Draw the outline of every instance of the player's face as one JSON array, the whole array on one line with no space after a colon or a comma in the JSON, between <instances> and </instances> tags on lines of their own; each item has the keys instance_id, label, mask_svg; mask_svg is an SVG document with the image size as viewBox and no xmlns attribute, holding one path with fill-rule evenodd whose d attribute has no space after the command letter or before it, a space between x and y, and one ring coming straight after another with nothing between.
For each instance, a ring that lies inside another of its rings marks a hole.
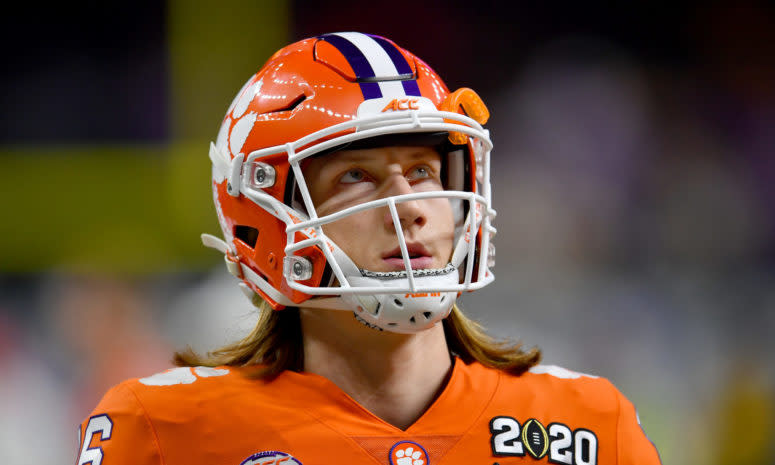
<instances>
[{"instance_id":1,"label":"player's face","mask_svg":"<svg viewBox=\"0 0 775 465\"><path fill-rule=\"evenodd\" d=\"M394 195L443 190L441 179L441 156L431 147L386 147L370 149L340 151L312 159L303 171L319 218L354 205ZM405 269L390 209L386 206L357 213L323 226L324 231L359 267L374 271L396 271ZM453 247L454 223L451 205L447 198L432 198L395 204L414 269L443 268L449 261Z\"/></svg>"}]
</instances>

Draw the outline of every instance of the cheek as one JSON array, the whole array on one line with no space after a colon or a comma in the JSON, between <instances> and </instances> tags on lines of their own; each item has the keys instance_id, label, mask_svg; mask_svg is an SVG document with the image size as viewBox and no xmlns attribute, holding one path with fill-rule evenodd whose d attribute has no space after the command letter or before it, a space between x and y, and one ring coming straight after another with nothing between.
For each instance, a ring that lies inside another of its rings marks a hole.
<instances>
[{"instance_id":1,"label":"cheek","mask_svg":"<svg viewBox=\"0 0 775 465\"><path fill-rule=\"evenodd\" d=\"M449 232L449 234L454 234L454 218L452 205L450 203L449 199L443 198L428 200L430 201L429 210L431 218L435 228L438 228L437 233L445 236L444 232Z\"/></svg>"},{"instance_id":2,"label":"cheek","mask_svg":"<svg viewBox=\"0 0 775 465\"><path fill-rule=\"evenodd\" d=\"M428 211L429 212L428 221L429 225L432 229L432 234L439 240L441 244L451 252L454 239L454 219L453 210L448 199L435 199L429 200Z\"/></svg>"},{"instance_id":3,"label":"cheek","mask_svg":"<svg viewBox=\"0 0 775 465\"><path fill-rule=\"evenodd\" d=\"M337 221L322 226L324 233L358 264L362 265L360 258L364 257L369 249L369 244L372 243L371 239L376 237L376 229L380 224L373 210L368 210L341 219Z\"/></svg>"}]
</instances>

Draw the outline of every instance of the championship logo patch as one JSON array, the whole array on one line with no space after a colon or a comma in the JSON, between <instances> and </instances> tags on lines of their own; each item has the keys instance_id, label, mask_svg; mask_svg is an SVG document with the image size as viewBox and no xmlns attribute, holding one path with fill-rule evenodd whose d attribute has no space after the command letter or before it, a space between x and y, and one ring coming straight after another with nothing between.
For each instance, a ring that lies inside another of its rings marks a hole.
<instances>
[{"instance_id":1,"label":"championship logo patch","mask_svg":"<svg viewBox=\"0 0 775 465\"><path fill-rule=\"evenodd\" d=\"M302 465L302 463L287 453L276 451L263 451L251 455L241 462L240 465Z\"/></svg>"},{"instance_id":2,"label":"championship logo patch","mask_svg":"<svg viewBox=\"0 0 775 465\"><path fill-rule=\"evenodd\" d=\"M545 426L535 418L530 418L522 424L515 418L508 416L497 416L490 420L489 427L491 435L490 439L492 452L494 457L529 456L536 460L540 460L546 457L550 463L556 463L572 465L597 465L598 438L594 432L585 428L578 428L574 429L560 422L552 422Z\"/></svg>"},{"instance_id":3,"label":"championship logo patch","mask_svg":"<svg viewBox=\"0 0 775 465\"><path fill-rule=\"evenodd\" d=\"M543 425L536 420L531 418L523 425L521 437L527 451L533 458L538 459L542 458L546 454L549 443L547 433Z\"/></svg>"},{"instance_id":4,"label":"championship logo patch","mask_svg":"<svg viewBox=\"0 0 775 465\"><path fill-rule=\"evenodd\" d=\"M389 461L390 465L428 465L429 463L427 452L425 450L421 445L411 441L401 441L395 444L394 444L389 453Z\"/></svg>"}]
</instances>

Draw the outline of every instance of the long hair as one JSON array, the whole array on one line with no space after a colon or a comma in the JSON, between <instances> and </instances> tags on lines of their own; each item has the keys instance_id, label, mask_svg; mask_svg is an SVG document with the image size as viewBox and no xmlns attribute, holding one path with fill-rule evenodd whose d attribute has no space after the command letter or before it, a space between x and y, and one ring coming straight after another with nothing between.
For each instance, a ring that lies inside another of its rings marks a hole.
<instances>
[{"instance_id":1,"label":"long hair","mask_svg":"<svg viewBox=\"0 0 775 465\"><path fill-rule=\"evenodd\" d=\"M261 297L255 296L253 302L260 312L257 324L250 333L240 340L203 355L195 353L190 347L174 354L174 363L178 366L228 366L249 368L246 372L248 377L271 379L286 370L302 371L304 362L301 330L298 308L291 307L275 312ZM449 351L467 363L477 361L486 366L512 374L519 375L538 363L541 358L541 351L537 348L524 351L518 342L496 338L487 333L481 324L465 316L458 306L454 305L449 316L442 322Z\"/></svg>"}]
</instances>

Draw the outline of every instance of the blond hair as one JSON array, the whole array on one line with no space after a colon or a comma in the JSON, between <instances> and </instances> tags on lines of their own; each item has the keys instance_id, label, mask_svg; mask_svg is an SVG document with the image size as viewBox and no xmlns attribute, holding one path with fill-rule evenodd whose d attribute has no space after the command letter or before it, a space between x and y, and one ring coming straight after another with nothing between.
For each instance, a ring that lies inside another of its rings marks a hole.
<instances>
[{"instance_id":1,"label":"blond hair","mask_svg":"<svg viewBox=\"0 0 775 465\"><path fill-rule=\"evenodd\" d=\"M242 339L203 355L198 354L190 348L174 353L174 363L178 366L223 366L248 367L247 376L254 378L273 378L285 370L302 371L304 363L301 328L298 308L291 307L276 312L262 299L255 297L253 302L259 309L259 318L253 330ZM445 335L450 352L459 357L466 363L477 361L483 365L516 375L521 374L540 361L541 353L539 349L523 350L520 343L496 338L487 333L481 324L465 316L457 305L453 305L451 313L443 322Z\"/></svg>"}]
</instances>

